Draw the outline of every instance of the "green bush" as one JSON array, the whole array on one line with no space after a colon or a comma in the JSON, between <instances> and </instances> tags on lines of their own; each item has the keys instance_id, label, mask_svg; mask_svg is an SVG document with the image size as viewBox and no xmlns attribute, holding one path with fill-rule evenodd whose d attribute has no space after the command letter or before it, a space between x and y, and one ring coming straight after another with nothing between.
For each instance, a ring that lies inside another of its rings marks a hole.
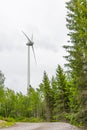
<instances>
[{"instance_id":1,"label":"green bush","mask_svg":"<svg viewBox=\"0 0 87 130\"><path fill-rule=\"evenodd\" d=\"M44 120L40 118L30 117L31 118L26 118L25 122L26 121L31 122L44 122Z\"/></svg>"},{"instance_id":2,"label":"green bush","mask_svg":"<svg viewBox=\"0 0 87 130\"><path fill-rule=\"evenodd\" d=\"M66 116L66 118L70 123L74 125L78 125L77 118L76 120L77 114L78 113L68 113Z\"/></svg>"},{"instance_id":3,"label":"green bush","mask_svg":"<svg viewBox=\"0 0 87 130\"><path fill-rule=\"evenodd\" d=\"M67 117L67 113L65 112L61 113L57 113L59 114L53 117L53 121L60 121L67 122L68 120L69 119L65 117Z\"/></svg>"},{"instance_id":4,"label":"green bush","mask_svg":"<svg viewBox=\"0 0 87 130\"><path fill-rule=\"evenodd\" d=\"M11 117L6 117L8 118L4 118L5 121L10 122L15 122L15 119Z\"/></svg>"},{"instance_id":5,"label":"green bush","mask_svg":"<svg viewBox=\"0 0 87 130\"><path fill-rule=\"evenodd\" d=\"M24 117L22 117L14 119L18 122L20 121L21 122L44 122L44 119L32 117L28 118Z\"/></svg>"},{"instance_id":6,"label":"green bush","mask_svg":"<svg viewBox=\"0 0 87 130\"><path fill-rule=\"evenodd\" d=\"M86 126L87 128L87 111L80 111L82 112L74 113L70 113L66 115L66 119L72 124L78 126Z\"/></svg>"},{"instance_id":7,"label":"green bush","mask_svg":"<svg viewBox=\"0 0 87 130\"><path fill-rule=\"evenodd\" d=\"M78 113L76 117L76 121L79 122L77 123L87 127L87 110L83 111L82 111Z\"/></svg>"}]
</instances>

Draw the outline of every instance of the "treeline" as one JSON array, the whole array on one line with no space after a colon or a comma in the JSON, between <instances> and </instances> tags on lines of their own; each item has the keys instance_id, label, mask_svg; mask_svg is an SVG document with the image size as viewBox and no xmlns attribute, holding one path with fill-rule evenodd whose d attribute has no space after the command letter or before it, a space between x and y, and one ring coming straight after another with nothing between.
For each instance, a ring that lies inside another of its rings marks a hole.
<instances>
[{"instance_id":1,"label":"treeline","mask_svg":"<svg viewBox=\"0 0 87 130\"><path fill-rule=\"evenodd\" d=\"M64 113L68 112L70 108L69 107L68 102L69 104L69 89L67 80L62 68L58 65L58 67L56 71L56 76L54 77L50 80L49 79L45 71L44 73L42 82L37 89L34 89L31 85L28 89L27 95L23 95L20 91L20 93L16 93L8 88L4 88L4 76L1 71L0 73L1 77L0 84L0 115L4 117L22 118L26 117L27 118L35 117L36 118L42 119L46 121L51 121L53 120L58 121L60 116L61 112L65 112Z\"/></svg>"},{"instance_id":2,"label":"treeline","mask_svg":"<svg viewBox=\"0 0 87 130\"><path fill-rule=\"evenodd\" d=\"M77 113L78 114L81 108L80 107L80 101L78 98L78 92L75 86L74 87L74 82L72 78L71 80L71 76L65 74L65 73L61 67L59 64L56 70L55 76L52 76L52 78L50 80L46 72L44 72L42 82L37 89L34 89L31 85L28 89L28 91L26 95L24 95L20 92L21 93L16 93L12 90L8 88L4 88L4 82L3 80L0 84L0 116L6 118L12 118L19 121L29 121L33 122L42 121L67 121L76 125L79 124L81 125L82 121L81 123L78 119ZM1 71L2 78L0 79L4 80L5 78Z\"/></svg>"},{"instance_id":3,"label":"treeline","mask_svg":"<svg viewBox=\"0 0 87 130\"><path fill-rule=\"evenodd\" d=\"M70 38L68 45L64 45L64 47L68 53L68 55L63 57L67 59L67 64L64 65L67 67L67 71L65 72L59 64L56 70L54 77L53 75L51 79L50 80L46 72L44 72L42 81L40 85L39 85L37 89L34 89L31 85L28 90L27 95L23 95L22 93L16 93L13 91L9 89L4 88L4 77L2 73L0 75L0 115L6 117L21 118L34 119L40 119L46 121L68 121L72 123L78 125L76 124L87 126L87 0L70 0L70 1L66 3L67 13L66 21L67 21L66 25L69 31L68 35Z\"/></svg>"},{"instance_id":4,"label":"treeline","mask_svg":"<svg viewBox=\"0 0 87 130\"><path fill-rule=\"evenodd\" d=\"M11 117L15 119L25 119L25 121L30 119L31 122L31 118L33 122L36 118L36 121L66 121L70 120L70 116L72 112L78 112L78 103L79 105L77 98L76 99L77 93L76 88L74 88L73 83L73 81L69 80L60 65L58 65L55 76L52 76L52 79L50 80L46 72L44 72L42 82L37 89L34 89L31 85L28 89L27 95L23 95L20 91L20 93L16 93L12 90L8 88L4 88L4 76L1 71L0 73L1 77L2 77L0 81L0 116L5 117Z\"/></svg>"}]
</instances>

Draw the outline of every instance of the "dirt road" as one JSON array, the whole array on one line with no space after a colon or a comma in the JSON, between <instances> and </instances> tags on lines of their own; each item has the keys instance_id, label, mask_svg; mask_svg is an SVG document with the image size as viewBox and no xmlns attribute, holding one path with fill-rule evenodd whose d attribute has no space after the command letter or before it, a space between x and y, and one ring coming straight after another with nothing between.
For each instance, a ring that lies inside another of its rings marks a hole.
<instances>
[{"instance_id":1,"label":"dirt road","mask_svg":"<svg viewBox=\"0 0 87 130\"><path fill-rule=\"evenodd\" d=\"M18 123L11 127L5 128L0 129L2 130L82 130L78 128L67 123L63 123L59 122L61 123Z\"/></svg>"}]
</instances>

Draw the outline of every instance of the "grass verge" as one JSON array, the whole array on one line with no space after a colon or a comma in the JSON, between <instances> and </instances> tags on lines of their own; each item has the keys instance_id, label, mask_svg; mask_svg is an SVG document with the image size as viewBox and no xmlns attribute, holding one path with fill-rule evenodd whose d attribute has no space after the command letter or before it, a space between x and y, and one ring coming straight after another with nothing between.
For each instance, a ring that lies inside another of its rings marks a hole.
<instances>
[{"instance_id":1,"label":"grass verge","mask_svg":"<svg viewBox=\"0 0 87 130\"><path fill-rule=\"evenodd\" d=\"M9 122L1 120L0 121L0 128L7 127L11 126L15 124L14 122Z\"/></svg>"}]
</instances>

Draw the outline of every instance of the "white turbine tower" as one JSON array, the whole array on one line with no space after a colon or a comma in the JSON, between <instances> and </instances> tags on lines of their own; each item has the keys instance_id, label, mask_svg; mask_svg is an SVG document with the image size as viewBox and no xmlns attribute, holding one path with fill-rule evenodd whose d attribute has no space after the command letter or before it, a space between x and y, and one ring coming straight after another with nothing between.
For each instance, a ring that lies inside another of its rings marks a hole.
<instances>
[{"instance_id":1,"label":"white turbine tower","mask_svg":"<svg viewBox=\"0 0 87 130\"><path fill-rule=\"evenodd\" d=\"M28 47L28 66L27 79L27 91L30 86L30 47L32 47L33 54L34 54L35 61L36 63L35 51L34 52L34 48L33 44L34 46L33 38L33 34L31 40L22 30L22 32L26 37L28 41L26 44Z\"/></svg>"}]
</instances>

